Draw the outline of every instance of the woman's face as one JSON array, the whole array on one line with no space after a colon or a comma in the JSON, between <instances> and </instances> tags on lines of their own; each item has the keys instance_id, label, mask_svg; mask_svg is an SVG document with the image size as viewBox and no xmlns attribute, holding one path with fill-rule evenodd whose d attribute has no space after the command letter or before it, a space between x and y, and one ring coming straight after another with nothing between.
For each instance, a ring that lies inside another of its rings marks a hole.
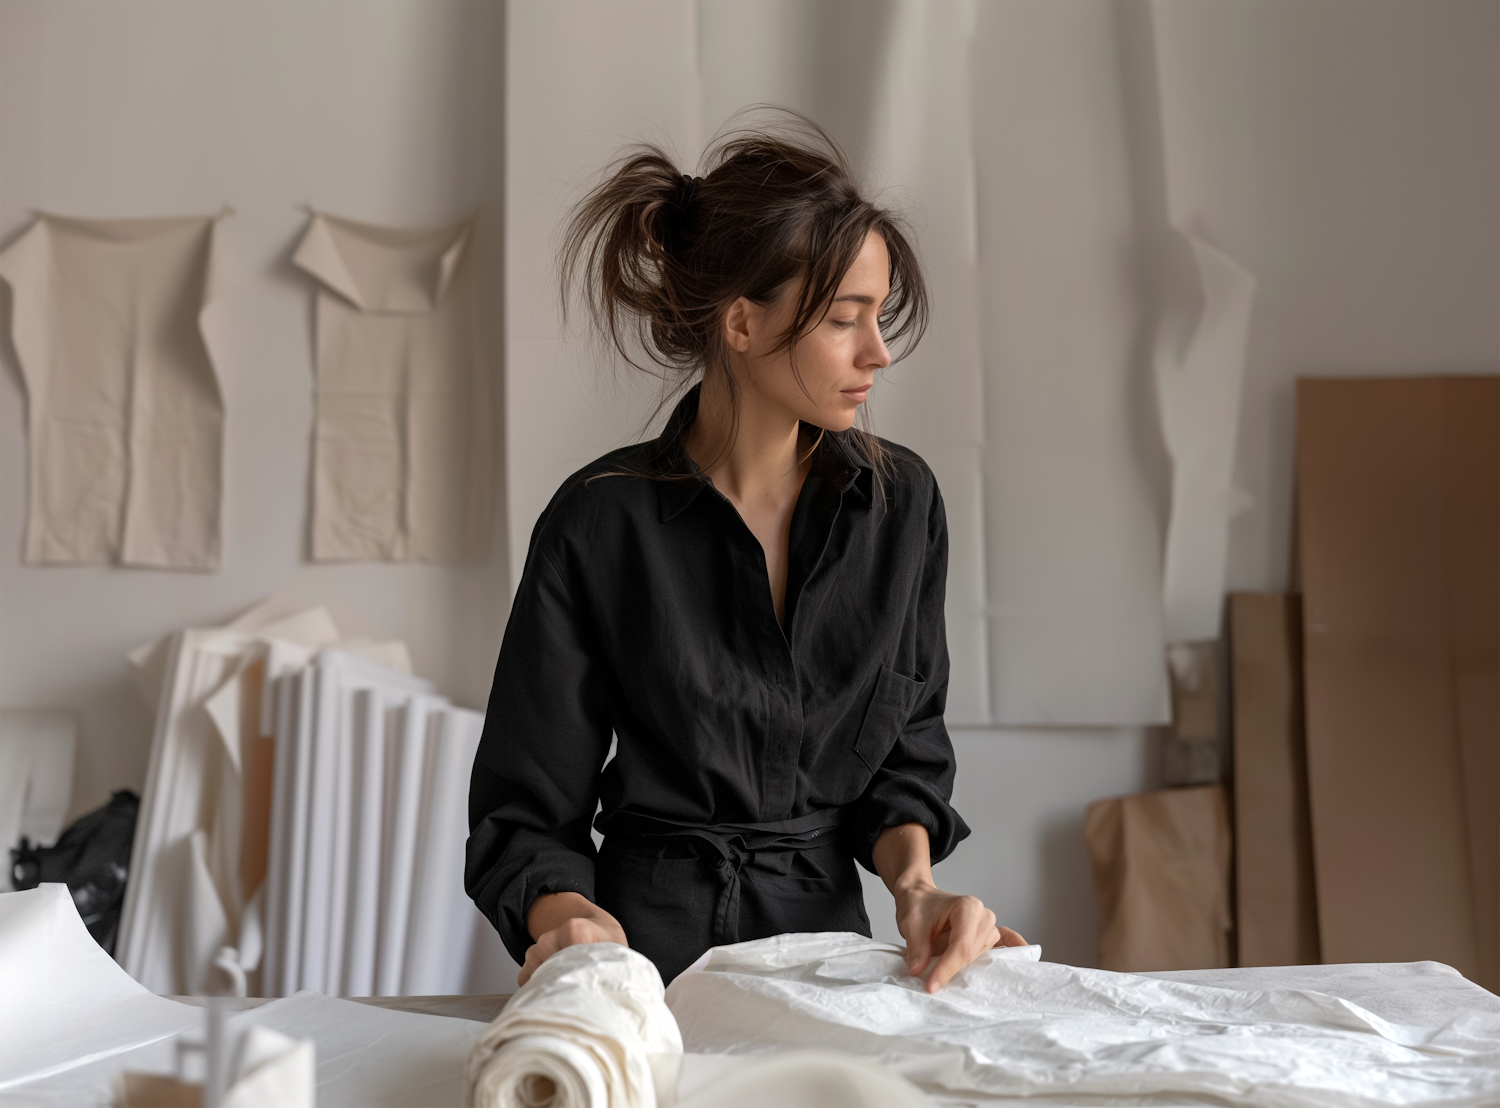
<instances>
[{"instance_id":1,"label":"woman's face","mask_svg":"<svg viewBox=\"0 0 1500 1108\"><path fill-rule=\"evenodd\" d=\"M853 425L858 408L873 385L875 372L889 365L891 358L878 328L879 313L890 292L888 251L882 236L872 231L837 289L826 316L788 350L771 353L795 311L795 287L783 293L776 303L762 307L739 301L749 308L737 343L732 317L730 321L730 343L746 355L745 399L780 407L800 420L828 430L841 431Z\"/></svg>"}]
</instances>

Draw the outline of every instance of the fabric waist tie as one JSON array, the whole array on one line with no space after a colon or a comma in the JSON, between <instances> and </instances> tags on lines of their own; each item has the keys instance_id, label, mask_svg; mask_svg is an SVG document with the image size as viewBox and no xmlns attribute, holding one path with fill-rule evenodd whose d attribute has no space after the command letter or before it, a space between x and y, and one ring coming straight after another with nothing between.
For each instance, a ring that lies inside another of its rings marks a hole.
<instances>
[{"instance_id":1,"label":"fabric waist tie","mask_svg":"<svg viewBox=\"0 0 1500 1108\"><path fill-rule=\"evenodd\" d=\"M763 855L781 855L820 847L834 840L844 809L836 807L811 812L791 819L759 823L703 825L681 822L635 812L621 811L601 815L594 825L603 835L632 843L692 842L702 857L713 865L721 885L713 927L715 946L739 942L740 869Z\"/></svg>"}]
</instances>

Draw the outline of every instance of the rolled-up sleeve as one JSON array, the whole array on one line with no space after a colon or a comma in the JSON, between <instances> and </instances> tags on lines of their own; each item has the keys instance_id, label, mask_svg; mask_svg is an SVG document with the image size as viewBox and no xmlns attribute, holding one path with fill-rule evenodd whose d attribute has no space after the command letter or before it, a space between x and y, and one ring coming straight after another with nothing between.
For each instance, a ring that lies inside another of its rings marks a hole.
<instances>
[{"instance_id":1,"label":"rolled-up sleeve","mask_svg":"<svg viewBox=\"0 0 1500 1108\"><path fill-rule=\"evenodd\" d=\"M525 914L537 895L568 891L594 899L594 850L589 828L597 803L600 770L608 753L611 733L607 703L607 670L599 660L594 631L563 574L544 546L545 515L533 542L523 578L513 603L497 666L482 737L471 779L465 885L469 894L498 931L512 957L521 962L531 942Z\"/></svg>"},{"instance_id":2,"label":"rolled-up sleeve","mask_svg":"<svg viewBox=\"0 0 1500 1108\"><path fill-rule=\"evenodd\" d=\"M911 613L915 668L922 681L921 692L893 746L850 811L848 831L857 860L874 873L872 854L876 840L886 828L914 822L927 827L933 864L945 859L971 831L950 803L956 768L955 754L944 721L949 672L944 612L948 555L947 516L934 480L928 512L927 540Z\"/></svg>"}]
</instances>

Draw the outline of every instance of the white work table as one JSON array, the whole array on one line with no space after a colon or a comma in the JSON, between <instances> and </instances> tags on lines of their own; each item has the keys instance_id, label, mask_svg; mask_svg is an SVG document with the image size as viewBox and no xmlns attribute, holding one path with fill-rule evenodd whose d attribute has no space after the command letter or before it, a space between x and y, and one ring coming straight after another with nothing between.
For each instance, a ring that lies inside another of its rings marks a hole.
<instances>
[{"instance_id":1,"label":"white work table","mask_svg":"<svg viewBox=\"0 0 1500 1108\"><path fill-rule=\"evenodd\" d=\"M1353 1002L1391 1022L1418 1025L1443 1023L1459 1010L1476 1010L1500 1013L1500 997L1473 983L1448 966L1431 961L1404 963L1373 963L1146 972L1139 976L1235 990L1302 989L1326 993ZM503 1009L511 994L349 998L355 1002L389 1010L489 1022ZM245 998L225 1001L231 1011L245 1011L271 1002L269 998ZM204 997L171 997L186 1004L204 1005Z\"/></svg>"}]
</instances>

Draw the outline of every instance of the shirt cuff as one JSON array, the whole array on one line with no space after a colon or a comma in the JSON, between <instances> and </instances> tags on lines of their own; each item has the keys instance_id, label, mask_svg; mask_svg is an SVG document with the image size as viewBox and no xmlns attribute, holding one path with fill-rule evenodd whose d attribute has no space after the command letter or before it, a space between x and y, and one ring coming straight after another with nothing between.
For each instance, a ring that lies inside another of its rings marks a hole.
<instances>
[{"instance_id":1,"label":"shirt cuff","mask_svg":"<svg viewBox=\"0 0 1500 1108\"><path fill-rule=\"evenodd\" d=\"M852 807L848 829L849 840L857 861L872 873L877 873L872 855L875 842L886 828L912 823L922 824L928 831L932 864L936 865L950 855L957 844L970 835L970 829L939 789L923 779L893 774L877 774L876 781Z\"/></svg>"},{"instance_id":2,"label":"shirt cuff","mask_svg":"<svg viewBox=\"0 0 1500 1108\"><path fill-rule=\"evenodd\" d=\"M533 942L525 918L534 899L547 893L576 892L592 902L594 898L594 860L539 833L516 829L507 845L504 858L486 874L467 884L471 897L496 929L509 953L518 965L524 962L526 952Z\"/></svg>"}]
</instances>

